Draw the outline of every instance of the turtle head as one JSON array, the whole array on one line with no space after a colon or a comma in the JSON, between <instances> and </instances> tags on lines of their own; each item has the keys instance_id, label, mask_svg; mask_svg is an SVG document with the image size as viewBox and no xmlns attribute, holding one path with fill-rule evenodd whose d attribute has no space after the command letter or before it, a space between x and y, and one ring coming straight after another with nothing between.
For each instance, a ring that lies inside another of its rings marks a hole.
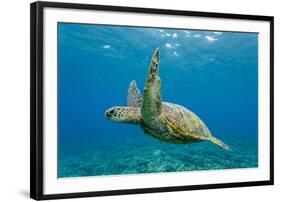
<instances>
[{"instance_id":1,"label":"turtle head","mask_svg":"<svg viewBox=\"0 0 281 202\"><path fill-rule=\"evenodd\" d=\"M141 115L140 108L138 107L133 107L125 106L127 107L121 106L114 106L116 107L112 107L107 110L106 109L105 116L106 118L112 121L122 123L126 123L139 124L141 121Z\"/></svg>"}]
</instances>

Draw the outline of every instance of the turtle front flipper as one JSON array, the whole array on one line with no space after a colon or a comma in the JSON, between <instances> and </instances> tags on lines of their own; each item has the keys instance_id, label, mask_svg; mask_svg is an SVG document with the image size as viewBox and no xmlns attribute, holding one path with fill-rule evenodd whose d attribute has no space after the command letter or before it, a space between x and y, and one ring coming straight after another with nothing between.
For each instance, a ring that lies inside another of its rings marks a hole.
<instances>
[{"instance_id":1,"label":"turtle front flipper","mask_svg":"<svg viewBox=\"0 0 281 202\"><path fill-rule=\"evenodd\" d=\"M159 75L160 50L161 49L157 48L154 53L152 57L144 89L144 95L141 110L141 114L143 119L146 124L151 125L153 125L157 119L161 112L161 81Z\"/></svg>"},{"instance_id":2,"label":"turtle front flipper","mask_svg":"<svg viewBox=\"0 0 281 202\"><path fill-rule=\"evenodd\" d=\"M142 98L140 92L138 88L135 80L132 80L129 86L128 92L127 101L128 106L137 107L141 107L142 103Z\"/></svg>"}]
</instances>

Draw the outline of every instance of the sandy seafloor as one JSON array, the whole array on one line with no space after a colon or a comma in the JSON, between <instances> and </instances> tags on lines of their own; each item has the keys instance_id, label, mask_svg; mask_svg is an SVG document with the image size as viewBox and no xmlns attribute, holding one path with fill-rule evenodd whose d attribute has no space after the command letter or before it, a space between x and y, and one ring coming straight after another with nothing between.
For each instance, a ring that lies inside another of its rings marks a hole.
<instances>
[{"instance_id":1,"label":"sandy seafloor","mask_svg":"<svg viewBox=\"0 0 281 202\"><path fill-rule=\"evenodd\" d=\"M145 140L136 142L132 140L119 142L123 145L114 146L110 143L102 146L103 149L99 148L83 149L78 152L73 151L69 151L65 157L62 153L59 160L60 164L59 177L99 176L103 175L130 174L144 173L167 172L205 170L223 169L232 168L250 168L258 166L257 151L252 149L252 147L256 147L256 142L236 140L231 143L231 151L225 151L207 142L185 145L159 144L159 147L155 148L154 143ZM231 137L228 141L231 142Z\"/></svg>"}]
</instances>

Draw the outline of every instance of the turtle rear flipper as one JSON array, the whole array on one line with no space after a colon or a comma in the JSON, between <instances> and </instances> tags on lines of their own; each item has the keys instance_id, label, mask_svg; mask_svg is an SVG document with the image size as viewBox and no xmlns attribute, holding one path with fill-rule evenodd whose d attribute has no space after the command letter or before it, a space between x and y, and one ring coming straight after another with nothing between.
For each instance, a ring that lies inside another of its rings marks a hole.
<instances>
[{"instance_id":1,"label":"turtle rear flipper","mask_svg":"<svg viewBox=\"0 0 281 202\"><path fill-rule=\"evenodd\" d=\"M220 140L214 137L211 137L210 140L213 144L215 144L228 151L231 151L231 148L226 144Z\"/></svg>"}]
</instances>

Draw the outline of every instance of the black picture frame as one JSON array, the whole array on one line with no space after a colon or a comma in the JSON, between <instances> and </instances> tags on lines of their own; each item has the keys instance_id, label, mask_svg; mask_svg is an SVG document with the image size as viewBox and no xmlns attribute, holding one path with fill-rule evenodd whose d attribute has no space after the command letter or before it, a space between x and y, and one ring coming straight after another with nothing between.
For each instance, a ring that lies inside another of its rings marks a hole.
<instances>
[{"instance_id":1,"label":"black picture frame","mask_svg":"<svg viewBox=\"0 0 281 202\"><path fill-rule=\"evenodd\" d=\"M30 197L37 200L70 198L128 194L163 192L180 191L206 189L238 187L266 185L274 185L274 17L270 16L246 15L208 12L201 12L177 10L142 8L113 6L95 5L68 3L46 2L35 2L30 5L30 77L31 90L30 91L30 176ZM45 195L43 192L43 113L43 43L44 40L43 35L43 9L47 7L53 8L72 9L91 10L112 11L138 13L157 14L184 16L190 16L203 17L261 21L266 21L270 23L270 166L270 180L264 181L256 181L233 183L210 184L185 186L161 187L137 189L121 190L105 191L57 194Z\"/></svg>"}]
</instances>

